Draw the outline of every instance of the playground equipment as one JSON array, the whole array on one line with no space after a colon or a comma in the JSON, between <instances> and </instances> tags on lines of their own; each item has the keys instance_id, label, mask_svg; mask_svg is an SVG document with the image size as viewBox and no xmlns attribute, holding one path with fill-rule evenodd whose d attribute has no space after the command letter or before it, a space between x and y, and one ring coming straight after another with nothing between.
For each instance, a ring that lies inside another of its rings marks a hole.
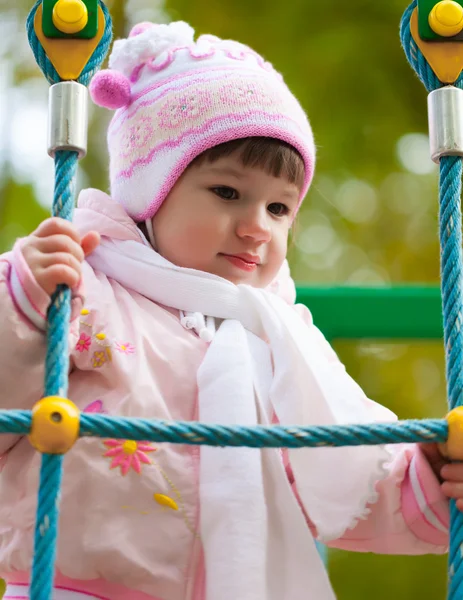
<instances>
[{"instance_id":1,"label":"playground equipment","mask_svg":"<svg viewBox=\"0 0 463 600\"><path fill-rule=\"evenodd\" d=\"M461 214L460 204L463 146L463 0L414 0L402 16L401 38L407 58L429 92L431 156L440 166L440 223L442 294L449 414L447 419L413 420L387 424L311 427L236 427L206 426L199 423L157 421L80 413L74 404L66 398L68 383L68 325L70 313L70 291L62 286L54 293L48 315L44 397L31 411L0 411L0 434L29 435L30 441L42 455L30 596L32 600L51 600L52 594L63 456L80 437L89 436L158 442L221 446L282 447L367 445L408 442L447 442L450 455L454 460L463 460L463 411L462 402L463 340L460 329L463 316ZM86 154L87 86L105 58L111 39L111 18L102 0L38 0L29 15L27 25L29 40L37 61L50 85L50 130L49 153L54 157L56 175L52 215L72 219L77 161ZM348 288L331 290L299 288L299 299L310 306L318 324L329 337L441 338L440 292L435 288L407 288L364 290ZM463 516L451 500L448 600L463 598L463 558L460 550L463 539ZM352 319L340 319L335 307L340 304L352 314ZM389 309L381 312L381 321L370 316L378 313L375 307L386 301ZM317 303L321 298L325 307L330 303L330 321L324 323L324 308Z\"/></svg>"}]
</instances>

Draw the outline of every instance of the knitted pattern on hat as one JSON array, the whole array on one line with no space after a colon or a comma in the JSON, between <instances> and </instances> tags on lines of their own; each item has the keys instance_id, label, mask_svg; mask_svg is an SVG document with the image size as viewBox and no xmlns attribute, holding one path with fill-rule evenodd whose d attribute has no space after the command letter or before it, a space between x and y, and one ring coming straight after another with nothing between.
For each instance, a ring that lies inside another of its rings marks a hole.
<instances>
[{"instance_id":1,"label":"knitted pattern on hat","mask_svg":"<svg viewBox=\"0 0 463 600\"><path fill-rule=\"evenodd\" d=\"M249 47L231 40L222 40L212 35L202 35L194 42L194 30L185 22L176 22L168 25L140 24L134 27L128 39L116 40L109 63L110 69L96 74L89 89L96 104L117 110L108 130L108 144L110 156L110 183L112 198L122 204L130 216L137 221L149 219L155 214L179 177L196 156L218 144L245 137L268 137L285 141L299 151L305 163L305 179L300 198L301 202L313 177L315 154L312 132L305 112L273 67Z\"/></svg>"}]
</instances>

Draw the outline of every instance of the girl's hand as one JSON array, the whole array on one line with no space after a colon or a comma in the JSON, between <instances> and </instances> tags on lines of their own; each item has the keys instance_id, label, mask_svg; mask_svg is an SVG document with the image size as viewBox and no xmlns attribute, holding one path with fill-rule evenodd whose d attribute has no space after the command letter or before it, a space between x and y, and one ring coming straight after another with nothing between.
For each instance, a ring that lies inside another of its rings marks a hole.
<instances>
[{"instance_id":1,"label":"girl's hand","mask_svg":"<svg viewBox=\"0 0 463 600\"><path fill-rule=\"evenodd\" d=\"M47 294L51 296L59 284L65 285L72 289L79 284L81 277L81 264L87 255L94 251L100 241L100 235L94 231L87 233L82 239L73 224L61 218L54 217L46 220L25 240L21 247L24 258L37 282Z\"/></svg>"},{"instance_id":2,"label":"girl's hand","mask_svg":"<svg viewBox=\"0 0 463 600\"><path fill-rule=\"evenodd\" d=\"M439 445L435 443L429 444L419 444L421 450L426 457L437 478L440 480L442 492L449 498L455 499L457 508L463 512L463 463L456 462L452 463L445 457Z\"/></svg>"}]
</instances>

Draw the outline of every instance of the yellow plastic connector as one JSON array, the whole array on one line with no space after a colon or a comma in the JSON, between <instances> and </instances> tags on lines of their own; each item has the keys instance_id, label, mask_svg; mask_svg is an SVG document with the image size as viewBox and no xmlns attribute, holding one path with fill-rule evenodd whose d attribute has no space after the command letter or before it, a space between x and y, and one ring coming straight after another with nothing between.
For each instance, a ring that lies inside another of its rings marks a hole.
<instances>
[{"instance_id":1,"label":"yellow plastic connector","mask_svg":"<svg viewBox=\"0 0 463 600\"><path fill-rule=\"evenodd\" d=\"M33 447L41 453L54 454L63 454L70 450L79 437L79 431L80 423L79 416L80 412L76 405L67 399L56 396L51 396L42 399L32 408L32 425L29 439Z\"/></svg>"},{"instance_id":2,"label":"yellow plastic connector","mask_svg":"<svg viewBox=\"0 0 463 600\"><path fill-rule=\"evenodd\" d=\"M448 413L446 417L448 425L448 438L446 443L439 445L440 450L443 455L448 458L455 461L463 461L463 406L459 406Z\"/></svg>"},{"instance_id":3,"label":"yellow plastic connector","mask_svg":"<svg viewBox=\"0 0 463 600\"><path fill-rule=\"evenodd\" d=\"M88 8L82 0L58 0L53 9L52 17L55 27L60 31L67 34L74 34L78 33L84 29L88 22Z\"/></svg>"},{"instance_id":4,"label":"yellow plastic connector","mask_svg":"<svg viewBox=\"0 0 463 600\"><path fill-rule=\"evenodd\" d=\"M436 4L435 4L429 15L428 21L431 28L435 33L443 37L451 37L460 33L463 29L463 6L452 0L442 0Z\"/></svg>"}]
</instances>

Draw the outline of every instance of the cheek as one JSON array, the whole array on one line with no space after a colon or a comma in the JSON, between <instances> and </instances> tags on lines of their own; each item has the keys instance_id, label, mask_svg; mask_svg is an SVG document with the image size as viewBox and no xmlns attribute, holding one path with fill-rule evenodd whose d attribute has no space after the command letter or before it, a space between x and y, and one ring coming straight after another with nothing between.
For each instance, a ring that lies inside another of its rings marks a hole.
<instances>
[{"instance_id":1,"label":"cheek","mask_svg":"<svg viewBox=\"0 0 463 600\"><path fill-rule=\"evenodd\" d=\"M168 223L160 224L157 235L155 227L155 236L158 243L158 249L159 253L172 262L180 266L200 268L202 260L209 257L217 245L219 234L216 226L206 217L199 218L198 215L184 215L180 218L172 219Z\"/></svg>"},{"instance_id":2,"label":"cheek","mask_svg":"<svg viewBox=\"0 0 463 600\"><path fill-rule=\"evenodd\" d=\"M273 236L272 243L267 256L267 267L266 279L270 280L266 283L270 283L277 275L286 257L288 244L288 236L287 232L279 232Z\"/></svg>"},{"instance_id":3,"label":"cheek","mask_svg":"<svg viewBox=\"0 0 463 600\"><path fill-rule=\"evenodd\" d=\"M274 234L272 248L271 247L272 262L278 263L282 263L286 257L288 246L288 232L285 228L284 230L278 231Z\"/></svg>"}]
</instances>

